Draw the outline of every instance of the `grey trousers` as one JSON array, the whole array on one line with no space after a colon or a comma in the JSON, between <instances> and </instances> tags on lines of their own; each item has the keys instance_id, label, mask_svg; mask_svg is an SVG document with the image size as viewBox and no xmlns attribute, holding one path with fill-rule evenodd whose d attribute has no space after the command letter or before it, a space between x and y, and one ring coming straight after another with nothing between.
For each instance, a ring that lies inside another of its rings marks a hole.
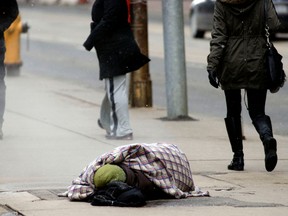
<instances>
[{"instance_id":1,"label":"grey trousers","mask_svg":"<svg viewBox=\"0 0 288 216\"><path fill-rule=\"evenodd\" d=\"M106 93L101 105L100 117L100 121L103 127L109 135L118 136L123 136L133 132L130 125L129 116L128 98L127 91L126 79L126 75L122 75L111 78L104 79L105 83L105 89Z\"/></svg>"},{"instance_id":2,"label":"grey trousers","mask_svg":"<svg viewBox=\"0 0 288 216\"><path fill-rule=\"evenodd\" d=\"M3 119L5 107L6 88L5 82L4 80L5 76L5 71L4 60L6 48L5 50L5 44L4 39L0 39L0 130L3 122Z\"/></svg>"}]
</instances>

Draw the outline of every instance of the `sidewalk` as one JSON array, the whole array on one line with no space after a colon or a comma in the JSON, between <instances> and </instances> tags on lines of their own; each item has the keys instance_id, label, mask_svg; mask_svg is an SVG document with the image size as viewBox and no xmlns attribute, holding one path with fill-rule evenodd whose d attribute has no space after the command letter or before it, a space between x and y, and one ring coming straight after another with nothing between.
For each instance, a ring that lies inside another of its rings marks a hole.
<instances>
[{"instance_id":1,"label":"sidewalk","mask_svg":"<svg viewBox=\"0 0 288 216\"><path fill-rule=\"evenodd\" d=\"M7 102L4 129L4 140L0 141L0 215L23 215L27 216L100 215L164 215L168 216L181 215L241 215L269 215L286 216L288 211L287 187L288 177L288 137L276 136L278 143L278 154L279 160L276 169L271 173L266 172L264 165L264 153L257 134L251 125L244 125L244 132L247 139L244 143L245 155L245 172L233 172L226 169L232 155L228 141L223 119L209 118L195 114L190 115L198 121L165 121L161 120L166 114L166 110L162 108L130 108L130 116L134 133L134 138L133 142L105 140L104 131L97 127L97 119L104 90L97 91L81 86L57 80L54 80L23 73L20 77L7 77ZM140 208L95 207L83 202L71 202L66 199L57 197L57 192L62 192L87 164L99 155L112 149L117 146L132 143L143 143L164 142L177 144L186 154L189 160L194 177L195 184L212 195L208 198L193 198L177 200L162 200L149 202L147 206Z\"/></svg>"}]
</instances>

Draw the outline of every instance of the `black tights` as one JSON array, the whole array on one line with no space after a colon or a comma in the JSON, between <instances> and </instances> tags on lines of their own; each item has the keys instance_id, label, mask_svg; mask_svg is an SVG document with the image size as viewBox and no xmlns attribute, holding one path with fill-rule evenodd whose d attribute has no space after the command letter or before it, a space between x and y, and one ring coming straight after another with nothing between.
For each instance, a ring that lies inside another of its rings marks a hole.
<instances>
[{"instance_id":1,"label":"black tights","mask_svg":"<svg viewBox=\"0 0 288 216\"><path fill-rule=\"evenodd\" d=\"M266 102L267 90L266 89L262 90L247 89L248 110L249 114L250 117L252 121L259 117L265 116L265 106ZM239 89L235 90L225 90L226 103L227 109L227 117L240 118L241 116L241 109L242 111L241 104L241 91L242 90Z\"/></svg>"}]
</instances>

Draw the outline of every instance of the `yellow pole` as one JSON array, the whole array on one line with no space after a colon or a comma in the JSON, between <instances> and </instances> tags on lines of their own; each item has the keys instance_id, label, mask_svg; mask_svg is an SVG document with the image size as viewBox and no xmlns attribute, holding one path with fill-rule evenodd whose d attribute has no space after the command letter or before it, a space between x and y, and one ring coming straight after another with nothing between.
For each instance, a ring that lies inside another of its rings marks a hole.
<instances>
[{"instance_id":1,"label":"yellow pole","mask_svg":"<svg viewBox=\"0 0 288 216\"><path fill-rule=\"evenodd\" d=\"M131 74L129 96L129 102L132 107L152 107L152 82L150 78L149 69L149 64L147 64ZM131 24L132 29L135 39L139 46L141 51L144 55L148 56L148 46L147 9L147 0L130 0Z\"/></svg>"}]
</instances>

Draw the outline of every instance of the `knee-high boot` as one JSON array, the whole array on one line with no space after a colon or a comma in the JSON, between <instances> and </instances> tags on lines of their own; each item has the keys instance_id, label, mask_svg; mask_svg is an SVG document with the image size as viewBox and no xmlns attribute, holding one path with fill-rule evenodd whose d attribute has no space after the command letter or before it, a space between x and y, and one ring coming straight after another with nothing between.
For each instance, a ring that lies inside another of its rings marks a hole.
<instances>
[{"instance_id":1,"label":"knee-high boot","mask_svg":"<svg viewBox=\"0 0 288 216\"><path fill-rule=\"evenodd\" d=\"M277 142L275 138L273 138L272 126L270 117L266 115L263 115L263 116L253 119L253 124L259 135L264 147L265 157L265 167L268 172L269 172L273 171L276 166L278 160L277 153Z\"/></svg>"},{"instance_id":2,"label":"knee-high boot","mask_svg":"<svg viewBox=\"0 0 288 216\"><path fill-rule=\"evenodd\" d=\"M244 170L244 160L243 147L242 134L241 119L240 117L238 118L228 117L224 119L225 121L226 128L233 153L234 153L233 158L231 162L228 166L228 169L231 170L240 171Z\"/></svg>"}]
</instances>

